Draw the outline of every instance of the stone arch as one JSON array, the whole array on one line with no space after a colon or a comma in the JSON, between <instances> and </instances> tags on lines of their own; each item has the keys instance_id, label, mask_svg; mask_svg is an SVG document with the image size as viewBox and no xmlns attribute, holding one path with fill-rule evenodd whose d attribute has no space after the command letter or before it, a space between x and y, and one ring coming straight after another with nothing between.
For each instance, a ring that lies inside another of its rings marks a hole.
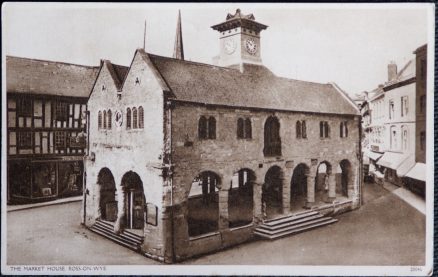
<instances>
[{"instance_id":1,"label":"stone arch","mask_svg":"<svg viewBox=\"0 0 438 277\"><path fill-rule=\"evenodd\" d=\"M271 218L282 213L283 203L282 204L283 196L283 188L284 172L281 167L275 165L270 167L266 173L264 183L262 189L262 199L264 214L266 214L266 217Z\"/></svg>"},{"instance_id":2,"label":"stone arch","mask_svg":"<svg viewBox=\"0 0 438 277\"><path fill-rule=\"evenodd\" d=\"M117 218L117 206L116 191L116 187L114 177L110 169L104 167L99 171L97 179L97 183L99 187L98 196L98 201L99 209L98 216L103 220L114 222Z\"/></svg>"},{"instance_id":3,"label":"stone arch","mask_svg":"<svg viewBox=\"0 0 438 277\"><path fill-rule=\"evenodd\" d=\"M189 236L197 236L212 232L217 231L219 227L219 191L221 187L221 179L219 175L212 171L208 170L202 172L195 176L192 182L188 197L188 211L187 220Z\"/></svg>"},{"instance_id":4,"label":"stone arch","mask_svg":"<svg viewBox=\"0 0 438 277\"><path fill-rule=\"evenodd\" d=\"M330 198L331 196L329 192L335 188L335 184L333 182L332 167L331 163L325 160L319 163L316 169L315 184L315 202L330 202Z\"/></svg>"},{"instance_id":5,"label":"stone arch","mask_svg":"<svg viewBox=\"0 0 438 277\"><path fill-rule=\"evenodd\" d=\"M341 168L340 176L337 182L336 188L336 192L341 195L346 197L350 196L348 194L348 189L353 187L353 178L352 166L351 162L347 159L344 159L339 162L340 170Z\"/></svg>"},{"instance_id":6,"label":"stone arch","mask_svg":"<svg viewBox=\"0 0 438 277\"><path fill-rule=\"evenodd\" d=\"M291 197L291 210L297 210L305 206L307 201L308 186L312 184L308 184L308 177L310 173L310 167L304 163L299 163L294 169L292 174L290 191Z\"/></svg>"},{"instance_id":7,"label":"stone arch","mask_svg":"<svg viewBox=\"0 0 438 277\"><path fill-rule=\"evenodd\" d=\"M140 177L136 172L132 171L127 171L122 177L121 181L121 185L123 196L123 206L122 213L120 213L118 218L121 222L121 226L131 229L144 229L144 218L145 206L146 200L143 188L143 183Z\"/></svg>"},{"instance_id":8,"label":"stone arch","mask_svg":"<svg viewBox=\"0 0 438 277\"><path fill-rule=\"evenodd\" d=\"M248 168L242 168L234 173L231 181L231 185L228 192L228 201L229 223L229 227L234 227L243 226L249 224L253 221L254 213L254 185L256 181L256 175L254 171Z\"/></svg>"}]
</instances>

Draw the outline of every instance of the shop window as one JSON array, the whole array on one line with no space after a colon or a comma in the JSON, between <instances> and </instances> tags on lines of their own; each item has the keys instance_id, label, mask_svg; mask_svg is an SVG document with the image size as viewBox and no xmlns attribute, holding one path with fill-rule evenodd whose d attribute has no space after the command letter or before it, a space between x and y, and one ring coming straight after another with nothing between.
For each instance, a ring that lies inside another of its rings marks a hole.
<instances>
[{"instance_id":1,"label":"shop window","mask_svg":"<svg viewBox=\"0 0 438 277\"><path fill-rule=\"evenodd\" d=\"M56 131L55 133L54 131L55 147L59 149L66 148L67 146L67 132L63 131Z\"/></svg>"},{"instance_id":2,"label":"shop window","mask_svg":"<svg viewBox=\"0 0 438 277\"><path fill-rule=\"evenodd\" d=\"M20 149L32 149L32 132L19 132L18 135L18 145Z\"/></svg>"},{"instance_id":3,"label":"shop window","mask_svg":"<svg viewBox=\"0 0 438 277\"><path fill-rule=\"evenodd\" d=\"M8 192L11 197L31 197L31 172L30 163L23 161L17 162L8 162L8 173L7 177L8 185Z\"/></svg>"},{"instance_id":4,"label":"shop window","mask_svg":"<svg viewBox=\"0 0 438 277\"><path fill-rule=\"evenodd\" d=\"M108 110L107 114L108 120L107 125L107 129L111 130L112 128L112 114L111 110Z\"/></svg>"},{"instance_id":5,"label":"shop window","mask_svg":"<svg viewBox=\"0 0 438 277\"><path fill-rule=\"evenodd\" d=\"M57 195L56 168L56 163L37 163L33 165L32 197L49 197Z\"/></svg>"},{"instance_id":6,"label":"shop window","mask_svg":"<svg viewBox=\"0 0 438 277\"><path fill-rule=\"evenodd\" d=\"M98 129L101 129L102 127L102 113L100 110L98 113Z\"/></svg>"},{"instance_id":7,"label":"shop window","mask_svg":"<svg viewBox=\"0 0 438 277\"><path fill-rule=\"evenodd\" d=\"M126 127L127 129L131 129L131 109L129 108L127 108L126 117Z\"/></svg>"},{"instance_id":8,"label":"shop window","mask_svg":"<svg viewBox=\"0 0 438 277\"><path fill-rule=\"evenodd\" d=\"M139 125L138 127L142 129L144 128L144 111L142 106L140 106L138 110L138 125Z\"/></svg>"},{"instance_id":9,"label":"shop window","mask_svg":"<svg viewBox=\"0 0 438 277\"><path fill-rule=\"evenodd\" d=\"M55 116L56 120L64 121L67 120L68 116L68 104L64 102L58 101L55 104Z\"/></svg>"},{"instance_id":10,"label":"shop window","mask_svg":"<svg viewBox=\"0 0 438 277\"><path fill-rule=\"evenodd\" d=\"M19 98L18 100L17 115L20 116L31 116L32 114L32 100L28 98Z\"/></svg>"},{"instance_id":11,"label":"shop window","mask_svg":"<svg viewBox=\"0 0 438 277\"><path fill-rule=\"evenodd\" d=\"M82 180L83 175L82 164L79 162L62 162L58 164L58 176L59 196L67 196L78 195L82 193Z\"/></svg>"},{"instance_id":12,"label":"shop window","mask_svg":"<svg viewBox=\"0 0 438 277\"><path fill-rule=\"evenodd\" d=\"M137 122L138 124L137 109L134 107L132 110L132 114L133 120L132 127L133 129L137 129L138 127Z\"/></svg>"}]
</instances>

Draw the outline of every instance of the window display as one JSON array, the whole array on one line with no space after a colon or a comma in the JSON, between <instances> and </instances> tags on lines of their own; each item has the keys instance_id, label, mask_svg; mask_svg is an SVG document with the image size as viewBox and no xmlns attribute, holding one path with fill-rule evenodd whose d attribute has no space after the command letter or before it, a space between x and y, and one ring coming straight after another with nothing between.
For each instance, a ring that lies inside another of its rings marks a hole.
<instances>
[{"instance_id":1,"label":"window display","mask_svg":"<svg viewBox=\"0 0 438 277\"><path fill-rule=\"evenodd\" d=\"M32 192L32 197L48 197L57 195L56 172L56 163L34 163L32 169L33 173Z\"/></svg>"},{"instance_id":2,"label":"window display","mask_svg":"<svg viewBox=\"0 0 438 277\"><path fill-rule=\"evenodd\" d=\"M12 197L30 197L31 195L30 187L31 181L31 167L29 163L19 162L15 163L13 162L8 165L8 177L10 181L9 185Z\"/></svg>"},{"instance_id":3,"label":"window display","mask_svg":"<svg viewBox=\"0 0 438 277\"><path fill-rule=\"evenodd\" d=\"M78 195L82 193L82 178L83 174L82 163L76 162L59 162L58 165L58 178L59 196L63 196Z\"/></svg>"}]
</instances>

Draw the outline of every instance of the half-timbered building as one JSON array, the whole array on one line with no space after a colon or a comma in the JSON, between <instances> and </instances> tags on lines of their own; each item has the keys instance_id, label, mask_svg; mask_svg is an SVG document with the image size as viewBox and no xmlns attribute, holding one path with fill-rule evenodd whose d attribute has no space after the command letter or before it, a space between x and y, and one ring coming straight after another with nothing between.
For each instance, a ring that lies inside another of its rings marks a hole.
<instances>
[{"instance_id":1,"label":"half-timbered building","mask_svg":"<svg viewBox=\"0 0 438 277\"><path fill-rule=\"evenodd\" d=\"M6 61L7 118L7 157L8 203L20 203L42 201L81 194L83 182L83 158L86 144L85 135L86 105L98 68L55 62L7 56Z\"/></svg>"}]
</instances>

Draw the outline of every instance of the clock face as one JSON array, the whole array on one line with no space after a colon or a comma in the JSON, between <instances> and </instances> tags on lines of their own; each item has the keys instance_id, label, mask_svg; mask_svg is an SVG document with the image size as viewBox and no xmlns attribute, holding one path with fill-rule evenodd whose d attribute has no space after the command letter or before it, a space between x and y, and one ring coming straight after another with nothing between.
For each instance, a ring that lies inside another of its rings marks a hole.
<instances>
[{"instance_id":1,"label":"clock face","mask_svg":"<svg viewBox=\"0 0 438 277\"><path fill-rule=\"evenodd\" d=\"M245 45L247 52L253 55L257 52L257 45L254 39L250 38L246 40Z\"/></svg>"},{"instance_id":2,"label":"clock face","mask_svg":"<svg viewBox=\"0 0 438 277\"><path fill-rule=\"evenodd\" d=\"M231 54L235 51L236 47L236 43L234 39L228 39L225 43L224 45L225 51L227 54Z\"/></svg>"},{"instance_id":3,"label":"clock face","mask_svg":"<svg viewBox=\"0 0 438 277\"><path fill-rule=\"evenodd\" d=\"M122 124L123 120L123 116L121 111L117 111L115 114L115 122L116 126L120 127Z\"/></svg>"}]
</instances>

